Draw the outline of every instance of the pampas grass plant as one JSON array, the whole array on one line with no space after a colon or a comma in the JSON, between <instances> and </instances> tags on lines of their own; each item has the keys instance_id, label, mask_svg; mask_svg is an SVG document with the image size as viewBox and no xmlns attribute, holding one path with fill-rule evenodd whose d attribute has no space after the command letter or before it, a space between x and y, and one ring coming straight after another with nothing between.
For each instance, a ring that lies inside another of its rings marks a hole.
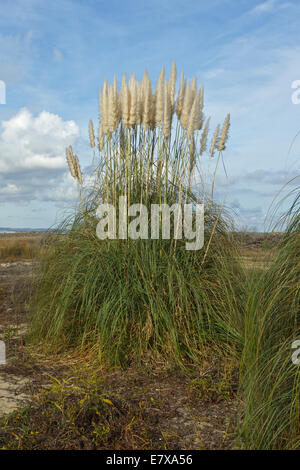
<instances>
[{"instance_id":1,"label":"pampas grass plant","mask_svg":"<svg viewBox=\"0 0 300 470\"><path fill-rule=\"evenodd\" d=\"M170 79L166 79L164 67L159 75L154 91L146 70L140 83L133 74L128 81L124 75L119 90L115 79L111 85L105 80L99 96L98 146L96 145L93 122L89 124L90 143L95 155L94 186L84 198L84 207L70 221L66 220L58 230L59 235L44 261L40 280L32 305L32 339L57 350L78 346L93 348L106 363L126 365L133 360L142 361L149 356L175 362L183 367L186 362L199 362L207 348L233 354L243 346L241 304L244 290L240 287L243 276L235 260L237 255L230 233L232 229L231 220L211 198L211 193L203 186L202 159L211 160L215 151L224 151L229 129L229 115L221 131L221 141L215 131L210 141L210 156L205 153L209 135L209 119L205 119L203 108L203 86L197 91L197 80L187 81L182 72L178 95L175 99L176 79L176 66L173 62ZM205 204L205 248L199 251L186 252L184 240L99 240L96 236L97 219L94 213L99 203L111 203L118 209L119 196L125 196L129 204L142 202L149 210L152 203L167 204L191 202ZM71 159L69 150L67 156L71 174L82 184L77 160Z\"/></svg>"},{"instance_id":2,"label":"pampas grass plant","mask_svg":"<svg viewBox=\"0 0 300 470\"><path fill-rule=\"evenodd\" d=\"M248 449L300 449L300 367L292 362L292 343L300 338L300 193L298 187L295 191L295 199L285 218L288 224L285 234L272 264L268 271L259 275L254 273L250 285L245 314L245 346L242 358L242 375L241 391L245 404L244 416L241 423L241 438L244 446Z\"/></svg>"}]
</instances>

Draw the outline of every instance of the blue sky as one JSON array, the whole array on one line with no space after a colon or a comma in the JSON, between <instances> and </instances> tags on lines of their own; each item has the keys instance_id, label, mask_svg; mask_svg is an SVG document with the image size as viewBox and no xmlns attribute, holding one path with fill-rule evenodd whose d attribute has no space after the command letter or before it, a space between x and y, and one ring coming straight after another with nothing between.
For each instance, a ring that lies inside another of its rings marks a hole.
<instances>
[{"instance_id":1,"label":"blue sky","mask_svg":"<svg viewBox=\"0 0 300 470\"><path fill-rule=\"evenodd\" d=\"M227 112L231 112L231 131L227 149L224 155L229 181L220 173L217 180L217 198L227 194L226 203L237 212L241 225L263 229L265 215L272 200L286 181L299 173L300 138L296 141L287 159L287 154L290 143L300 127L300 106L292 103L292 82L300 79L300 2L296 0L213 0L209 2L200 0L115 0L108 2L100 0L61 0L52 2L37 0L0 0L0 79L6 83L6 104L0 104L0 226L21 227L48 227L58 220L63 210L73 204L74 189L68 176L64 158L65 146L72 144L78 152L83 167L89 164L91 156L88 149L88 122L90 118L97 120L97 93L105 77L110 81L116 73L119 83L123 73L135 73L140 80L146 67L154 83L163 65L170 72L172 60L176 61L178 72L184 71L187 78L197 75L198 83L203 83L205 88L205 113L212 116L212 125L222 122Z\"/></svg>"}]
</instances>

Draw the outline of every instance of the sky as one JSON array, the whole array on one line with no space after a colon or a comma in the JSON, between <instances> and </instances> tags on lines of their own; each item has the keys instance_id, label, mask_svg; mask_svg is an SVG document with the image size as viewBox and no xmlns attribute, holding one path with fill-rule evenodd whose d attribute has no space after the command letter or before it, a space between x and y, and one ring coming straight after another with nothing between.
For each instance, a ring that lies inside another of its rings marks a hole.
<instances>
[{"instance_id":1,"label":"sky","mask_svg":"<svg viewBox=\"0 0 300 470\"><path fill-rule=\"evenodd\" d=\"M82 168L88 168L92 157L88 144L88 125L90 118L97 122L98 92L105 78L110 82L116 74L119 85L123 72L141 79L146 67L154 84L162 67L169 73L175 59L179 76L182 69L189 80L196 74L198 83L205 86L205 114L211 117L212 127L223 122L227 113L231 114L230 138L224 156L227 176L220 170L216 182L216 197L234 211L240 227L255 230L267 230L269 208L276 196L284 194L282 188L290 179L289 189L298 187L300 170L300 136L294 139L300 127L300 80L298 96L292 84L300 79L300 2L296 0L128 0L83 0L43 0L0 0L0 106L0 227L47 228L58 222L65 212L76 204L76 187L68 173L65 157L65 147L71 144L79 156ZM5 105L1 99L1 85L5 84Z\"/></svg>"}]
</instances>

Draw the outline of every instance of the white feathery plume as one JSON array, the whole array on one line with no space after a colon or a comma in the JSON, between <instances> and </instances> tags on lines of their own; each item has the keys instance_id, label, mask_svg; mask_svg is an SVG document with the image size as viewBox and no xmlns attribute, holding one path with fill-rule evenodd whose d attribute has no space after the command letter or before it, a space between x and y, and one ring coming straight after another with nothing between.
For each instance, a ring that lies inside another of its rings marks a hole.
<instances>
[{"instance_id":1,"label":"white feathery plume","mask_svg":"<svg viewBox=\"0 0 300 470\"><path fill-rule=\"evenodd\" d=\"M102 124L99 125L98 134L98 138L99 144L98 142L99 151L101 152L103 148L104 144L104 135L103 128Z\"/></svg>"},{"instance_id":2,"label":"white feathery plume","mask_svg":"<svg viewBox=\"0 0 300 470\"><path fill-rule=\"evenodd\" d=\"M200 130L202 129L204 119L203 112L203 87L201 87L201 88L197 93L198 106L197 107L196 116L195 129Z\"/></svg>"},{"instance_id":3,"label":"white feathery plume","mask_svg":"<svg viewBox=\"0 0 300 470\"><path fill-rule=\"evenodd\" d=\"M71 146L70 146L66 148L66 158L69 168L71 175L74 178L76 178L75 162L74 159L72 148Z\"/></svg>"},{"instance_id":4,"label":"white feathery plume","mask_svg":"<svg viewBox=\"0 0 300 470\"><path fill-rule=\"evenodd\" d=\"M126 75L124 75L122 81L120 98L121 102L121 107L122 119L125 127L128 128L130 127L129 121L130 115L130 96L126 80Z\"/></svg>"},{"instance_id":5,"label":"white feathery plume","mask_svg":"<svg viewBox=\"0 0 300 470\"><path fill-rule=\"evenodd\" d=\"M152 103L153 99L152 94L152 87L151 82L148 76L145 71L144 80L144 96L143 117L142 121L143 125L143 129L146 131L148 127L151 123L152 111Z\"/></svg>"},{"instance_id":6,"label":"white feathery plume","mask_svg":"<svg viewBox=\"0 0 300 470\"><path fill-rule=\"evenodd\" d=\"M129 123L130 127L134 127L136 125L137 121L137 86L136 82L135 75L132 75L129 82L130 100L130 112Z\"/></svg>"},{"instance_id":7,"label":"white feathery plume","mask_svg":"<svg viewBox=\"0 0 300 470\"><path fill-rule=\"evenodd\" d=\"M190 99L194 99L195 95L196 95L197 85L197 80L196 76L194 76L192 82L191 86L191 90L192 98Z\"/></svg>"},{"instance_id":8,"label":"white feathery plume","mask_svg":"<svg viewBox=\"0 0 300 470\"><path fill-rule=\"evenodd\" d=\"M172 112L172 107L169 93L168 92L168 85L167 80L165 80L164 89L164 107L163 128L163 132L165 137L168 138L170 135L171 128Z\"/></svg>"},{"instance_id":9,"label":"white feathery plume","mask_svg":"<svg viewBox=\"0 0 300 470\"><path fill-rule=\"evenodd\" d=\"M120 101L118 90L117 80L116 76L114 76L113 85L113 92L115 107L116 118L117 122L116 125L117 127L119 123L121 118Z\"/></svg>"},{"instance_id":10,"label":"white feathery plume","mask_svg":"<svg viewBox=\"0 0 300 470\"><path fill-rule=\"evenodd\" d=\"M185 94L183 106L181 116L181 121L180 121L184 129L187 129L188 124L189 120L190 112L192 104L192 94L190 82L188 82L185 92Z\"/></svg>"},{"instance_id":11,"label":"white feathery plume","mask_svg":"<svg viewBox=\"0 0 300 470\"><path fill-rule=\"evenodd\" d=\"M185 92L186 88L186 82L184 78L184 72L182 72L181 75L179 90L177 98L176 107L176 113L179 120L180 120L182 112L184 101Z\"/></svg>"},{"instance_id":12,"label":"white feathery plume","mask_svg":"<svg viewBox=\"0 0 300 470\"><path fill-rule=\"evenodd\" d=\"M194 131L196 128L197 121L196 123L198 109L199 103L198 94L197 94L194 100L190 113L187 130L188 130L188 136L189 138L193 137Z\"/></svg>"},{"instance_id":13,"label":"white feathery plume","mask_svg":"<svg viewBox=\"0 0 300 470\"><path fill-rule=\"evenodd\" d=\"M144 99L144 91L142 82L137 82L137 119L136 121L137 125L141 124L142 122L143 111Z\"/></svg>"},{"instance_id":14,"label":"white feathery plume","mask_svg":"<svg viewBox=\"0 0 300 470\"><path fill-rule=\"evenodd\" d=\"M90 144L91 148L94 148L95 146L95 140L94 129L92 120L90 120L89 123L89 134Z\"/></svg>"},{"instance_id":15,"label":"white feathery plume","mask_svg":"<svg viewBox=\"0 0 300 470\"><path fill-rule=\"evenodd\" d=\"M175 88L177 74L176 65L175 61L172 62L172 67L169 81L168 86L168 92L172 109L174 105Z\"/></svg>"},{"instance_id":16,"label":"white feathery plume","mask_svg":"<svg viewBox=\"0 0 300 470\"><path fill-rule=\"evenodd\" d=\"M156 88L155 92L156 100L155 118L155 122L157 126L160 126L164 116L164 87L165 75L165 71L164 67L163 67L158 79Z\"/></svg>"},{"instance_id":17,"label":"white feathery plume","mask_svg":"<svg viewBox=\"0 0 300 470\"><path fill-rule=\"evenodd\" d=\"M118 96L116 91L115 93L114 85L110 85L109 88L109 129L111 133L115 130L119 123L119 113Z\"/></svg>"},{"instance_id":18,"label":"white feathery plume","mask_svg":"<svg viewBox=\"0 0 300 470\"><path fill-rule=\"evenodd\" d=\"M210 116L206 121L201 137L200 144L200 155L201 155L206 151L207 143L209 128Z\"/></svg>"},{"instance_id":19,"label":"white feathery plume","mask_svg":"<svg viewBox=\"0 0 300 470\"><path fill-rule=\"evenodd\" d=\"M219 142L218 149L220 151L225 150L226 147L225 144L228 138L228 134L230 125L230 114L228 114L225 119L224 124L222 128L221 134Z\"/></svg>"},{"instance_id":20,"label":"white feathery plume","mask_svg":"<svg viewBox=\"0 0 300 470\"><path fill-rule=\"evenodd\" d=\"M106 135L109 131L109 106L108 87L107 81L105 78L103 86L102 99L102 114L103 130Z\"/></svg>"},{"instance_id":21,"label":"white feathery plume","mask_svg":"<svg viewBox=\"0 0 300 470\"><path fill-rule=\"evenodd\" d=\"M74 160L75 161L75 165L76 177L79 183L82 184L82 175L80 166L78 157L76 154Z\"/></svg>"},{"instance_id":22,"label":"white feathery plume","mask_svg":"<svg viewBox=\"0 0 300 470\"><path fill-rule=\"evenodd\" d=\"M217 126L214 133L211 141L210 152L210 157L212 158L214 155L215 149L217 148L218 144L219 137L220 125L217 125Z\"/></svg>"},{"instance_id":23,"label":"white feathery plume","mask_svg":"<svg viewBox=\"0 0 300 470\"><path fill-rule=\"evenodd\" d=\"M122 108L122 102L124 94L124 91L127 86L126 74L124 74L122 78L122 80L120 90L120 102Z\"/></svg>"}]
</instances>

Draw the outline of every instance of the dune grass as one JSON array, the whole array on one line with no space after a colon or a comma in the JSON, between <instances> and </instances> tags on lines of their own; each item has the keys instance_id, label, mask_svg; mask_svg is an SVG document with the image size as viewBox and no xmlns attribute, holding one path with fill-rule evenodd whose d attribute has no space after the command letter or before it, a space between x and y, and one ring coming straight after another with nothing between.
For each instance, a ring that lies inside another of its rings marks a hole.
<instances>
[{"instance_id":1,"label":"dune grass","mask_svg":"<svg viewBox=\"0 0 300 470\"><path fill-rule=\"evenodd\" d=\"M247 448L252 449L300 449L300 367L292 362L292 343L300 338L300 231L299 190L297 190L295 200L287 216L288 222L288 227L279 247L275 258L270 267L266 272L259 274L255 272L250 282L248 300L246 305L245 344L242 360L243 373L242 386L245 405L245 415L241 427L241 435Z\"/></svg>"}]
</instances>

